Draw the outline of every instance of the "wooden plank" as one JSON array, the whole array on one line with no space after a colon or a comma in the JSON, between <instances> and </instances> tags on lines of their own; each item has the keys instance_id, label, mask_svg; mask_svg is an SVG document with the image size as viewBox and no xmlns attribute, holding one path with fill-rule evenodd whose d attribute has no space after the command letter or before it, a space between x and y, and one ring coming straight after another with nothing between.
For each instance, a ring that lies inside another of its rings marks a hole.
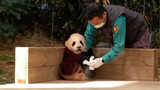
<instances>
[{"instance_id":1,"label":"wooden plank","mask_svg":"<svg viewBox=\"0 0 160 90\"><path fill-rule=\"evenodd\" d=\"M158 79L158 63L160 60L160 49L155 49L154 58L154 78L155 76L154 80L157 81Z\"/></svg>"},{"instance_id":2,"label":"wooden plank","mask_svg":"<svg viewBox=\"0 0 160 90\"><path fill-rule=\"evenodd\" d=\"M146 80L153 81L154 79L154 66L125 66L127 67L123 67L125 68L124 73L124 79L127 80Z\"/></svg>"},{"instance_id":3,"label":"wooden plank","mask_svg":"<svg viewBox=\"0 0 160 90\"><path fill-rule=\"evenodd\" d=\"M27 78L25 77L28 77L28 72L26 70L27 68L25 67L28 67L28 47L16 47L16 48L15 52L16 50L15 55L15 83L26 83L29 81L25 79Z\"/></svg>"},{"instance_id":4,"label":"wooden plank","mask_svg":"<svg viewBox=\"0 0 160 90\"><path fill-rule=\"evenodd\" d=\"M125 49L122 54L117 56L113 61L108 63L109 64L114 64L112 65L116 64L120 64L131 65L152 65L156 64L154 62L154 49ZM100 57L106 54L109 50L108 48L94 48L92 49L96 57Z\"/></svg>"},{"instance_id":5,"label":"wooden plank","mask_svg":"<svg viewBox=\"0 0 160 90\"><path fill-rule=\"evenodd\" d=\"M46 66L55 65L59 65L63 57L64 47L46 47L48 48L44 47L34 48L36 47L32 48L29 48L29 67L33 67Z\"/></svg>"},{"instance_id":6,"label":"wooden plank","mask_svg":"<svg viewBox=\"0 0 160 90\"><path fill-rule=\"evenodd\" d=\"M49 81L58 80L59 78L59 71L58 70L59 66L50 66L46 67L32 67L28 68L28 75L29 73L28 78L29 81L27 82L32 83L45 82Z\"/></svg>"},{"instance_id":7,"label":"wooden plank","mask_svg":"<svg viewBox=\"0 0 160 90\"><path fill-rule=\"evenodd\" d=\"M112 79L116 80L114 79L119 80L154 80L154 66L139 66L123 65L106 65L108 64L104 65L101 67L97 69L97 73L96 78L99 79Z\"/></svg>"}]
</instances>

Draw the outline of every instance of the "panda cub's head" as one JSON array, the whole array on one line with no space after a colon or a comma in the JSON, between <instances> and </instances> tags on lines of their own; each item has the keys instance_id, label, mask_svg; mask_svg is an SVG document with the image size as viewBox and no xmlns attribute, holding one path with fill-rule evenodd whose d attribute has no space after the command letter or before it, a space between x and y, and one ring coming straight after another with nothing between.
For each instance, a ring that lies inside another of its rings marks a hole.
<instances>
[{"instance_id":1,"label":"panda cub's head","mask_svg":"<svg viewBox=\"0 0 160 90\"><path fill-rule=\"evenodd\" d=\"M65 46L70 50L76 54L81 54L81 52L87 50L85 48L86 46L84 37L80 34L79 33L75 33L71 35L70 35L69 39L65 41Z\"/></svg>"}]
</instances>

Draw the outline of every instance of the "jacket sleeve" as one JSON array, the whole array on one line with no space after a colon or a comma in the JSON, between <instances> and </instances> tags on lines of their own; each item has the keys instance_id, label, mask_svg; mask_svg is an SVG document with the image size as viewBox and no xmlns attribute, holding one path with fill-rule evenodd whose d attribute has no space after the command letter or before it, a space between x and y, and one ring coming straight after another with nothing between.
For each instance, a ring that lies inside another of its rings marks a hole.
<instances>
[{"instance_id":1,"label":"jacket sleeve","mask_svg":"<svg viewBox=\"0 0 160 90\"><path fill-rule=\"evenodd\" d=\"M108 52L103 56L102 57L102 58L105 62L106 63L113 60L113 58L114 60L116 56L121 54L124 49L125 45L126 30L126 20L125 16L122 15L118 17L112 24L113 39L113 43L114 43L112 47L109 51L110 52Z\"/></svg>"},{"instance_id":2,"label":"jacket sleeve","mask_svg":"<svg viewBox=\"0 0 160 90\"><path fill-rule=\"evenodd\" d=\"M87 28L84 34L86 45L86 49L89 50L89 49L92 45L95 37L98 33L98 29L97 31L95 27L94 26L93 24L92 26L92 24L88 22Z\"/></svg>"}]
</instances>

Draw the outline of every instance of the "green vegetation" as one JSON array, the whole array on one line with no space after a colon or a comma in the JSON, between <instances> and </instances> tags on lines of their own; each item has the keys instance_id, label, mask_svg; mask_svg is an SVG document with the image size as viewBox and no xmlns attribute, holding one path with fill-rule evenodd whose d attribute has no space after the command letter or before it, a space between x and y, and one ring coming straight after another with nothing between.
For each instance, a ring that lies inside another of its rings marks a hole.
<instances>
[{"instance_id":1,"label":"green vegetation","mask_svg":"<svg viewBox=\"0 0 160 90\"><path fill-rule=\"evenodd\" d=\"M22 16L26 15L31 8L31 3L30 5L28 0L0 0L0 40L3 41L14 41L15 38L17 33L18 33L19 24L18 24L19 22L22 18Z\"/></svg>"},{"instance_id":2,"label":"green vegetation","mask_svg":"<svg viewBox=\"0 0 160 90\"><path fill-rule=\"evenodd\" d=\"M4 79L0 77L0 84L2 84L11 83L9 81Z\"/></svg>"},{"instance_id":3,"label":"green vegetation","mask_svg":"<svg viewBox=\"0 0 160 90\"><path fill-rule=\"evenodd\" d=\"M6 74L5 73L5 71L1 69L0 70L0 84L10 83L9 82L8 80L4 80L6 79L1 76L2 75Z\"/></svg>"},{"instance_id":4,"label":"green vegetation","mask_svg":"<svg viewBox=\"0 0 160 90\"><path fill-rule=\"evenodd\" d=\"M13 65L15 63L15 55L14 55L14 52L8 54L0 54L0 61L5 63L4 64ZM1 69L0 69L1 70ZM1 72L1 71L0 72Z\"/></svg>"},{"instance_id":5,"label":"green vegetation","mask_svg":"<svg viewBox=\"0 0 160 90\"><path fill-rule=\"evenodd\" d=\"M21 28L23 28L23 27L35 25L41 26L44 32L45 33L52 39L54 38L58 40L64 40L65 36L73 32L75 32L84 33L86 26L86 22L83 18L83 10L85 6L89 3L95 1L93 0L64 0L0 0L0 40L3 41L14 41L15 38L18 33L24 34L25 36L26 30ZM152 32L152 40L151 47L154 48L160 48L160 29L158 23L159 25L159 16L160 16L159 12L160 6L159 7L159 2L155 0L110 0L110 3L116 5L120 5L125 6L125 7L138 12L142 14L148 23L149 27ZM102 0L100 0L100 3L102 3Z\"/></svg>"},{"instance_id":6,"label":"green vegetation","mask_svg":"<svg viewBox=\"0 0 160 90\"><path fill-rule=\"evenodd\" d=\"M0 84L1 84L11 83L12 82L3 77L1 76L4 76L6 73L4 70L0 69Z\"/></svg>"},{"instance_id":7,"label":"green vegetation","mask_svg":"<svg viewBox=\"0 0 160 90\"><path fill-rule=\"evenodd\" d=\"M7 61L14 60L14 56L8 55L0 55L0 61Z\"/></svg>"},{"instance_id":8,"label":"green vegetation","mask_svg":"<svg viewBox=\"0 0 160 90\"><path fill-rule=\"evenodd\" d=\"M0 70L0 75L4 75L5 73L5 71L1 69Z\"/></svg>"},{"instance_id":9,"label":"green vegetation","mask_svg":"<svg viewBox=\"0 0 160 90\"><path fill-rule=\"evenodd\" d=\"M14 83L14 72L15 70L14 71L15 65L14 66L15 62L14 64L15 60L14 52L7 52L3 54L0 53L0 84Z\"/></svg>"}]
</instances>

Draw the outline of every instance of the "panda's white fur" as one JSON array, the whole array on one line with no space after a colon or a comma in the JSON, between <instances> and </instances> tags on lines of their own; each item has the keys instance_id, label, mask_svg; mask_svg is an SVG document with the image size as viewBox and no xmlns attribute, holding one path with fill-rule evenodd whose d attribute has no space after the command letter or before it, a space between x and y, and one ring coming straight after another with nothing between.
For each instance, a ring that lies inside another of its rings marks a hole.
<instances>
[{"instance_id":1,"label":"panda's white fur","mask_svg":"<svg viewBox=\"0 0 160 90\"><path fill-rule=\"evenodd\" d=\"M85 39L81 34L77 33L75 33L71 35L67 41L65 41L65 46L70 50L76 54L80 54L81 52L87 50L85 49L86 45L85 43Z\"/></svg>"}]
</instances>

